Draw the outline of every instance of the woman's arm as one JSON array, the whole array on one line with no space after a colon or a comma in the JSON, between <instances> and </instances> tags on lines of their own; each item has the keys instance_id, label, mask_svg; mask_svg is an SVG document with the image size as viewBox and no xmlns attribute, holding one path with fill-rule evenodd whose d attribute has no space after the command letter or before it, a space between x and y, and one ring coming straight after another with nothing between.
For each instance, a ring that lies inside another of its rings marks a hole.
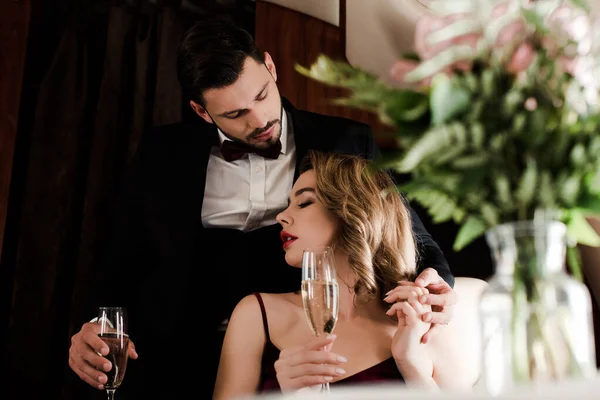
<instances>
[{"instance_id":1,"label":"woman's arm","mask_svg":"<svg viewBox=\"0 0 600 400\"><path fill-rule=\"evenodd\" d=\"M433 378L442 390L470 391L479 378L481 371L481 336L478 305L481 294L487 285L485 281L479 279L464 277L456 277L455 288L458 297L458 301L455 308L452 323L440 327L440 331L433 337L429 343L433 361Z\"/></svg>"},{"instance_id":2,"label":"woman's arm","mask_svg":"<svg viewBox=\"0 0 600 400\"><path fill-rule=\"evenodd\" d=\"M236 306L230 318L224 338L213 397L214 400L229 399L238 396L251 395L257 392L261 374L261 364L266 337L265 336L259 303L254 295L249 295L242 299Z\"/></svg>"},{"instance_id":3,"label":"woman's arm","mask_svg":"<svg viewBox=\"0 0 600 400\"><path fill-rule=\"evenodd\" d=\"M392 353L398 369L409 387L421 388L436 391L440 389L433 378L433 357L430 344L424 344L421 340L424 333L430 328L430 323L422 322L421 314L431 311L431 307L419 303L418 298L425 293L423 289L415 286L401 285L391 291L385 301L396 301L388 311L387 315L395 314L398 320L397 330L392 340Z\"/></svg>"}]
</instances>

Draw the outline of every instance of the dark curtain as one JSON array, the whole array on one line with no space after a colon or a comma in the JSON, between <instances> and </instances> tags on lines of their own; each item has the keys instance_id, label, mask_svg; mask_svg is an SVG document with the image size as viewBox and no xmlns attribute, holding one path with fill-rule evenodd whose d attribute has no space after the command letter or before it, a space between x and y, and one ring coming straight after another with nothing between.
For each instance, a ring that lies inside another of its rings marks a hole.
<instances>
[{"instance_id":1,"label":"dark curtain","mask_svg":"<svg viewBox=\"0 0 600 400\"><path fill-rule=\"evenodd\" d=\"M8 290L1 298L7 300L1 328L3 349L2 398L43 399L77 399L79 387L83 385L70 370L67 363L71 335L79 329L81 318L79 306L85 297L89 280L108 239L111 213L124 173L143 131L153 126L177 122L190 116L187 105L183 104L175 69L175 53L182 34L193 21L207 13L238 19L234 2L202 1L145 1L59 0L43 2L33 19L30 32L19 124L2 261L2 268Z\"/></svg>"}]
</instances>

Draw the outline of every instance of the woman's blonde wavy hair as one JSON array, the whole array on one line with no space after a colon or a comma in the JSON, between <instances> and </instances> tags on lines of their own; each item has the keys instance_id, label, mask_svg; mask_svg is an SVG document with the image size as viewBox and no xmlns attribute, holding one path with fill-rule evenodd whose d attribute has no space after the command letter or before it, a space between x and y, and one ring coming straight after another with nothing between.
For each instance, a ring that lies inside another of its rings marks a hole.
<instances>
[{"instance_id":1,"label":"woman's blonde wavy hair","mask_svg":"<svg viewBox=\"0 0 600 400\"><path fill-rule=\"evenodd\" d=\"M416 272L416 251L410 215L403 197L398 191L393 180L388 172L378 168L372 163L358 156L323 153L310 150L302 162L301 171L314 170L316 177L316 191L318 200L339 220L339 232L332 246L348 254L350 267L357 276L354 292L362 298L370 299L377 298L381 299L383 294L395 287L400 280L413 280Z\"/></svg>"}]
</instances>

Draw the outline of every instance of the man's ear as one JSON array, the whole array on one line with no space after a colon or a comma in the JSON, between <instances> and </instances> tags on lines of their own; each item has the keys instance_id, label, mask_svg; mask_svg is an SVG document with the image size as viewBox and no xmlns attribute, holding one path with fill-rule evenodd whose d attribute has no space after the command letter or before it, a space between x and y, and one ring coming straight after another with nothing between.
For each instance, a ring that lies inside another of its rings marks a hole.
<instances>
[{"instance_id":1,"label":"man's ear","mask_svg":"<svg viewBox=\"0 0 600 400\"><path fill-rule=\"evenodd\" d=\"M272 59L272 58L268 52L263 53L265 54L264 61L265 65L275 81L277 81L277 75L276 68Z\"/></svg>"},{"instance_id":2,"label":"man's ear","mask_svg":"<svg viewBox=\"0 0 600 400\"><path fill-rule=\"evenodd\" d=\"M197 103L192 100L190 100L190 104L191 108L195 111L195 113L207 122L212 124L214 122L207 111L206 111L204 107Z\"/></svg>"}]
</instances>

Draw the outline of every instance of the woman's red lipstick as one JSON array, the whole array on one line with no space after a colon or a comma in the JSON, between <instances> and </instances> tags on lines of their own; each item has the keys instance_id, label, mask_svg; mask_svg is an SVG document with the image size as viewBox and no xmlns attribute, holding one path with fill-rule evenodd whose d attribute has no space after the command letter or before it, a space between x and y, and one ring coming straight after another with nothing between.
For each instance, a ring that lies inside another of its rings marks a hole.
<instances>
[{"instance_id":1,"label":"woman's red lipstick","mask_svg":"<svg viewBox=\"0 0 600 400\"><path fill-rule=\"evenodd\" d=\"M290 234L285 231L281 231L280 236L281 239L283 243L283 249L285 249L293 243L293 242L298 238Z\"/></svg>"}]
</instances>

